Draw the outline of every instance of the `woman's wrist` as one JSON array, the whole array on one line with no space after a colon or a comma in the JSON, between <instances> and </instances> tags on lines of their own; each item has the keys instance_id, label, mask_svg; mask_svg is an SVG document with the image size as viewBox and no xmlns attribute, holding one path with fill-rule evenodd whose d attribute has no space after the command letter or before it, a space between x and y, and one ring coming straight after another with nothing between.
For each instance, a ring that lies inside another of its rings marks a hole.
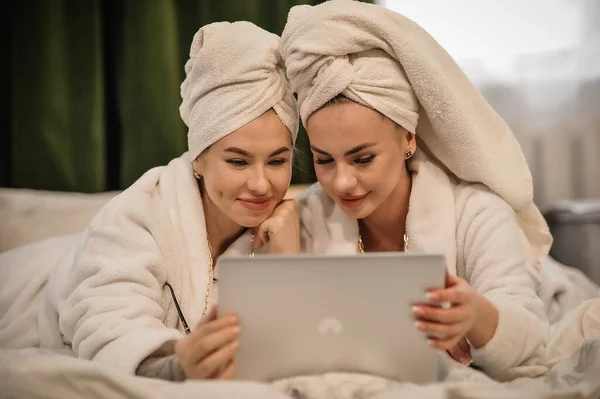
<instances>
[{"instance_id":1,"label":"woman's wrist","mask_svg":"<svg viewBox=\"0 0 600 399\"><path fill-rule=\"evenodd\" d=\"M162 379L172 381L182 381L186 379L186 375L175 349L177 344L180 341L169 341L161 346L158 350L141 362L136 371L136 375L152 378Z\"/></svg>"},{"instance_id":2,"label":"woman's wrist","mask_svg":"<svg viewBox=\"0 0 600 399\"><path fill-rule=\"evenodd\" d=\"M270 243L270 254L274 255L277 254L283 255L286 254L295 254L300 253L300 241L299 237L289 238L291 237L274 237Z\"/></svg>"},{"instance_id":3,"label":"woman's wrist","mask_svg":"<svg viewBox=\"0 0 600 399\"><path fill-rule=\"evenodd\" d=\"M473 304L475 312L475 318L473 326L466 336L471 345L476 349L478 349L486 345L494 336L498 323L499 317L499 313L495 306L486 298L478 293L477 293L473 300Z\"/></svg>"}]
</instances>

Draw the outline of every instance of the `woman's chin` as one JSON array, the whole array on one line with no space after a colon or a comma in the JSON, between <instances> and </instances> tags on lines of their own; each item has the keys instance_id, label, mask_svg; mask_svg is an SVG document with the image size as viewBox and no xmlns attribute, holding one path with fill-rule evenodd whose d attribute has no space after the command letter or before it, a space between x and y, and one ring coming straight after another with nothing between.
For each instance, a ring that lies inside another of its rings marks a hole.
<instances>
[{"instance_id":1,"label":"woman's chin","mask_svg":"<svg viewBox=\"0 0 600 399\"><path fill-rule=\"evenodd\" d=\"M358 219L362 219L367 217L374 211L373 207L371 203L366 202L356 207L347 207L342 204L338 204L346 215L351 218Z\"/></svg>"},{"instance_id":2,"label":"woman's chin","mask_svg":"<svg viewBox=\"0 0 600 399\"><path fill-rule=\"evenodd\" d=\"M238 224L246 228L254 228L260 226L264 221L268 219L270 212L265 214L245 215L236 215L234 221Z\"/></svg>"}]
</instances>

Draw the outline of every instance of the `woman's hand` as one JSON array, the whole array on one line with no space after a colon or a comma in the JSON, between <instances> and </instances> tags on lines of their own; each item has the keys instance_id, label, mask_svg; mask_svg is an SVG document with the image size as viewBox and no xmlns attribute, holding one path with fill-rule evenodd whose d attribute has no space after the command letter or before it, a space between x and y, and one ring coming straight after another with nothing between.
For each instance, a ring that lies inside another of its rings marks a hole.
<instances>
[{"instance_id":1,"label":"woman's hand","mask_svg":"<svg viewBox=\"0 0 600 399\"><path fill-rule=\"evenodd\" d=\"M193 332L180 340L175 345L175 351L188 379L231 379L235 372L235 357L239 344L238 338L239 334L239 326L236 316L228 315L216 318L216 307L212 307L205 319L201 320Z\"/></svg>"},{"instance_id":2,"label":"woman's hand","mask_svg":"<svg viewBox=\"0 0 600 399\"><path fill-rule=\"evenodd\" d=\"M417 328L428 336L428 343L435 348L447 351L455 358L454 353L460 361L466 363L470 361L470 353L465 353L468 348L464 339L474 326L477 317L474 304L478 295L467 282L460 278L450 275L446 270L446 287L432 290L427 293L427 297L435 305L419 304L412 307L417 320L416 324ZM464 341L462 345L459 344Z\"/></svg>"},{"instance_id":3,"label":"woman's hand","mask_svg":"<svg viewBox=\"0 0 600 399\"><path fill-rule=\"evenodd\" d=\"M464 280L458 277L451 275L446 270L446 287L442 289L434 289L427 293L428 299L435 305L419 304L414 306L413 311L417 319L417 328L427 334L429 344L435 348L447 351L455 359L462 363L466 364L471 362L470 347L466 340L475 348L480 348L487 344L494 334L497 326L499 316L497 310L493 304L483 296L478 293Z\"/></svg>"},{"instance_id":4,"label":"woman's hand","mask_svg":"<svg viewBox=\"0 0 600 399\"><path fill-rule=\"evenodd\" d=\"M285 199L275 209L269 218L265 220L262 224L258 226L255 232L255 236L254 249L258 249L270 242L270 250L271 254L279 254L300 253L300 226L298 210L298 206L295 199Z\"/></svg>"},{"instance_id":5,"label":"woman's hand","mask_svg":"<svg viewBox=\"0 0 600 399\"><path fill-rule=\"evenodd\" d=\"M466 339L467 338L462 338L455 346L447 350L448 354L456 361L464 365L468 365L472 363L472 358L470 350L470 346Z\"/></svg>"}]
</instances>

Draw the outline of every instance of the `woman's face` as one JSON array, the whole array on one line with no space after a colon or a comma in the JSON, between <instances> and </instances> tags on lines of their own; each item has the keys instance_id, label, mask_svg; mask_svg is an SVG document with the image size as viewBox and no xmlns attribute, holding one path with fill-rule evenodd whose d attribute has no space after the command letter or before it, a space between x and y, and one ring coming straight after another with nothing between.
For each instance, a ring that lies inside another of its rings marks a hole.
<instances>
[{"instance_id":1,"label":"woman's face","mask_svg":"<svg viewBox=\"0 0 600 399\"><path fill-rule=\"evenodd\" d=\"M203 177L204 195L222 212L238 224L245 227L256 227L269 217L275 208L283 198L290 184L291 176L292 143L290 133L272 109L218 141L200 155L194 162L194 170Z\"/></svg>"},{"instance_id":2,"label":"woman's face","mask_svg":"<svg viewBox=\"0 0 600 399\"><path fill-rule=\"evenodd\" d=\"M403 179L409 179L405 164L405 153L409 150L415 153L416 143L415 136L374 110L350 101L346 101L327 106L313 113L307 121L307 130L314 159L317 178L329 196L338 203L347 215L359 219L367 217L386 200Z\"/></svg>"}]
</instances>

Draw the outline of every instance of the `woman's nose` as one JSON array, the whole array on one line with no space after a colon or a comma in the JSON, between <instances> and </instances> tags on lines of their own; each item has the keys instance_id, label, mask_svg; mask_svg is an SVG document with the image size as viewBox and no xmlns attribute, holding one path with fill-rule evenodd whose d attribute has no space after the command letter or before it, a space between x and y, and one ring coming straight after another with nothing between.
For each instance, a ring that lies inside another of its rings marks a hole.
<instances>
[{"instance_id":1,"label":"woman's nose","mask_svg":"<svg viewBox=\"0 0 600 399\"><path fill-rule=\"evenodd\" d=\"M247 185L248 189L254 194L259 195L263 195L267 193L269 189L269 184L268 180L265 175L264 170L256 170L251 178L248 180Z\"/></svg>"},{"instance_id":2,"label":"woman's nose","mask_svg":"<svg viewBox=\"0 0 600 399\"><path fill-rule=\"evenodd\" d=\"M357 180L355 176L350 167L341 166L337 168L336 173L334 180L334 189L336 193L342 194L346 194L351 193L357 184Z\"/></svg>"}]
</instances>

